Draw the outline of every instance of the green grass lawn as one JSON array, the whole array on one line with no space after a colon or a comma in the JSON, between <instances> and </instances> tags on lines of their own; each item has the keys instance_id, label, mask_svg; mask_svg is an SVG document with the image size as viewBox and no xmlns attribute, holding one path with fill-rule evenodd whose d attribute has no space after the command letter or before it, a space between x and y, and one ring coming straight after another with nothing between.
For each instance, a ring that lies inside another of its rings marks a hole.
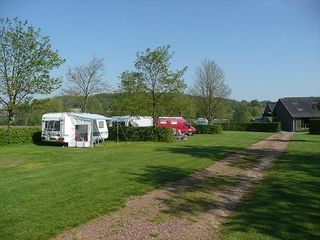
<instances>
[{"instance_id":1,"label":"green grass lawn","mask_svg":"<svg viewBox=\"0 0 320 240\"><path fill-rule=\"evenodd\" d=\"M230 220L225 224L221 234L223 239L245 240L250 239L308 239L312 240L316 239L320 239L320 136L305 134L296 134L289 144L287 151L279 158L268 172L265 179L258 186L254 191L249 194L238 211L230 217Z\"/></svg>"},{"instance_id":2,"label":"green grass lawn","mask_svg":"<svg viewBox=\"0 0 320 240\"><path fill-rule=\"evenodd\" d=\"M110 212L124 205L125 201L131 196L140 195L158 187L169 181L175 181L197 170L201 169L222 158L228 153L247 146L271 134L265 133L241 132L226 132L221 135L196 135L183 142L163 143L149 143L145 142L123 143L108 142L93 149L80 149L31 145L12 145L0 146L0 239L45 239L73 226L83 223L93 218Z\"/></svg>"}]
</instances>

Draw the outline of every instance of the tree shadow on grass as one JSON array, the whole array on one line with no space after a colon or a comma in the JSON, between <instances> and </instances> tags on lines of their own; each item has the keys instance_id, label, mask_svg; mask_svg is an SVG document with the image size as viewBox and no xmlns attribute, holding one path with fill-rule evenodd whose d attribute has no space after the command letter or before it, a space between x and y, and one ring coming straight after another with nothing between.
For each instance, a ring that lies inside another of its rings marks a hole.
<instances>
[{"instance_id":1,"label":"tree shadow on grass","mask_svg":"<svg viewBox=\"0 0 320 240\"><path fill-rule=\"evenodd\" d=\"M146 166L141 173L133 172L126 172L126 173L132 181L136 181L140 183L145 184L152 186L156 188L160 187L170 182L175 182L187 176L191 173L192 173L192 170L185 170L177 167L173 167L160 165L161 166Z\"/></svg>"},{"instance_id":2,"label":"tree shadow on grass","mask_svg":"<svg viewBox=\"0 0 320 240\"><path fill-rule=\"evenodd\" d=\"M189 175L196 170L196 166L193 168L185 169L178 167L174 167L162 165L158 166L150 165L145 167L141 172L133 172L127 171L126 173L131 180L150 185L157 188L167 183L171 182L175 182ZM197 146L187 145L188 146L175 147L161 148L157 151L164 151L175 154L189 155L197 159L206 159L214 161L221 160L227 155L243 148L219 146L213 147L201 147ZM193 159L189 161L194 161Z\"/></svg>"},{"instance_id":3,"label":"tree shadow on grass","mask_svg":"<svg viewBox=\"0 0 320 240\"><path fill-rule=\"evenodd\" d=\"M293 154L285 153L277 163L277 168L274 172L271 170L269 175L261 182L255 190L248 195L239 210L224 227L223 233L245 233L253 231L278 239L320 239L320 234L319 230L320 222L320 213L319 209L320 203L320 179L319 175L320 171L320 160L318 155L305 153L299 154Z\"/></svg>"},{"instance_id":4,"label":"tree shadow on grass","mask_svg":"<svg viewBox=\"0 0 320 240\"><path fill-rule=\"evenodd\" d=\"M221 160L222 159L229 154L244 148L242 148L225 146L199 146L189 145L185 145L183 146L175 147L161 148L157 150L159 151L163 151L175 154L182 154L191 156L195 158L204 158L215 161L217 160Z\"/></svg>"}]
</instances>

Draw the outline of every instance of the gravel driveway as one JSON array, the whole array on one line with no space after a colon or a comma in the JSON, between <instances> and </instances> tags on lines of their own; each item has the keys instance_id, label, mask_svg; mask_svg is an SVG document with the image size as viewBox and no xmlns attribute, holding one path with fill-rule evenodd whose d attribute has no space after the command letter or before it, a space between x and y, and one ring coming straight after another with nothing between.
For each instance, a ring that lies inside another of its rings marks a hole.
<instances>
[{"instance_id":1,"label":"gravel driveway","mask_svg":"<svg viewBox=\"0 0 320 240\"><path fill-rule=\"evenodd\" d=\"M178 182L169 184L162 188L151 192L143 196L133 198L127 202L125 207L116 211L111 214L100 217L80 226L58 235L55 239L135 239L139 240L150 239L219 239L218 229L221 224L226 218L236 207L245 193L253 184L262 179L265 171L276 157L284 151L288 143L291 133L279 133L271 136L257 143L246 149L239 151L228 156L224 159L213 164L204 170L196 173Z\"/></svg>"}]
</instances>

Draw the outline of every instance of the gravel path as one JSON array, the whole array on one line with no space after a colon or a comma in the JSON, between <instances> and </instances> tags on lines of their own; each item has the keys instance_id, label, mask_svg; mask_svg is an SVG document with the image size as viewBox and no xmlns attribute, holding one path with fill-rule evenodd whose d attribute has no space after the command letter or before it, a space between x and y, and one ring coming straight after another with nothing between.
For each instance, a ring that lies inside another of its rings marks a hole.
<instances>
[{"instance_id":1,"label":"gravel path","mask_svg":"<svg viewBox=\"0 0 320 240\"><path fill-rule=\"evenodd\" d=\"M264 171L269 167L271 163L286 147L291 134L289 133L279 133L271 136L253 145L247 149L242 150L228 156L224 159L211 165L203 171L195 173L188 177L178 182L169 184L159 190L155 190L143 196L133 198L127 202L125 207L111 214L100 217L80 226L58 235L55 239L123 239L127 240L132 239L142 240L153 239L219 239L218 233L218 229L221 224L226 218L235 208L245 193L253 184L262 179Z\"/></svg>"}]
</instances>

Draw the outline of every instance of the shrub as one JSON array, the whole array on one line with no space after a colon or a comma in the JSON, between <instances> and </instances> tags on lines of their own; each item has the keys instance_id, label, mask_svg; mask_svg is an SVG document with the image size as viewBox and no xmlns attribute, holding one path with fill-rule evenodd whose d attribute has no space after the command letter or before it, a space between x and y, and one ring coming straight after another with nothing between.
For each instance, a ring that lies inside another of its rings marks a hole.
<instances>
[{"instance_id":1,"label":"shrub","mask_svg":"<svg viewBox=\"0 0 320 240\"><path fill-rule=\"evenodd\" d=\"M118 139L121 141L149 141L168 142L173 141L173 137L172 130L171 128L161 127L163 128L155 127L126 127L122 126L118 128L118 137L117 136L117 128L118 127L114 126L113 127L109 127L109 140L113 140L115 141Z\"/></svg>"},{"instance_id":2,"label":"shrub","mask_svg":"<svg viewBox=\"0 0 320 240\"><path fill-rule=\"evenodd\" d=\"M310 134L320 134L320 119L313 119L309 121L309 130Z\"/></svg>"},{"instance_id":3,"label":"shrub","mask_svg":"<svg viewBox=\"0 0 320 240\"><path fill-rule=\"evenodd\" d=\"M249 127L248 131L265 132L279 132L281 129L281 123L279 122L272 122L270 123L252 123Z\"/></svg>"},{"instance_id":4,"label":"shrub","mask_svg":"<svg viewBox=\"0 0 320 240\"><path fill-rule=\"evenodd\" d=\"M222 132L222 126L219 124L215 125L196 125L196 131L197 129L196 133L199 134L221 134Z\"/></svg>"},{"instance_id":5,"label":"shrub","mask_svg":"<svg viewBox=\"0 0 320 240\"><path fill-rule=\"evenodd\" d=\"M223 130L226 131L248 131L249 125L252 123L235 123L231 122L233 123L222 123L221 125Z\"/></svg>"},{"instance_id":6,"label":"shrub","mask_svg":"<svg viewBox=\"0 0 320 240\"><path fill-rule=\"evenodd\" d=\"M27 143L40 142L40 137L41 135L40 128L35 127L33 128L14 128L7 130L9 129L0 129L0 145L3 144L23 143Z\"/></svg>"},{"instance_id":7,"label":"shrub","mask_svg":"<svg viewBox=\"0 0 320 240\"><path fill-rule=\"evenodd\" d=\"M222 123L222 129L225 131L247 131L266 132L279 132L281 129L281 124L278 122L273 122L269 123Z\"/></svg>"}]
</instances>

